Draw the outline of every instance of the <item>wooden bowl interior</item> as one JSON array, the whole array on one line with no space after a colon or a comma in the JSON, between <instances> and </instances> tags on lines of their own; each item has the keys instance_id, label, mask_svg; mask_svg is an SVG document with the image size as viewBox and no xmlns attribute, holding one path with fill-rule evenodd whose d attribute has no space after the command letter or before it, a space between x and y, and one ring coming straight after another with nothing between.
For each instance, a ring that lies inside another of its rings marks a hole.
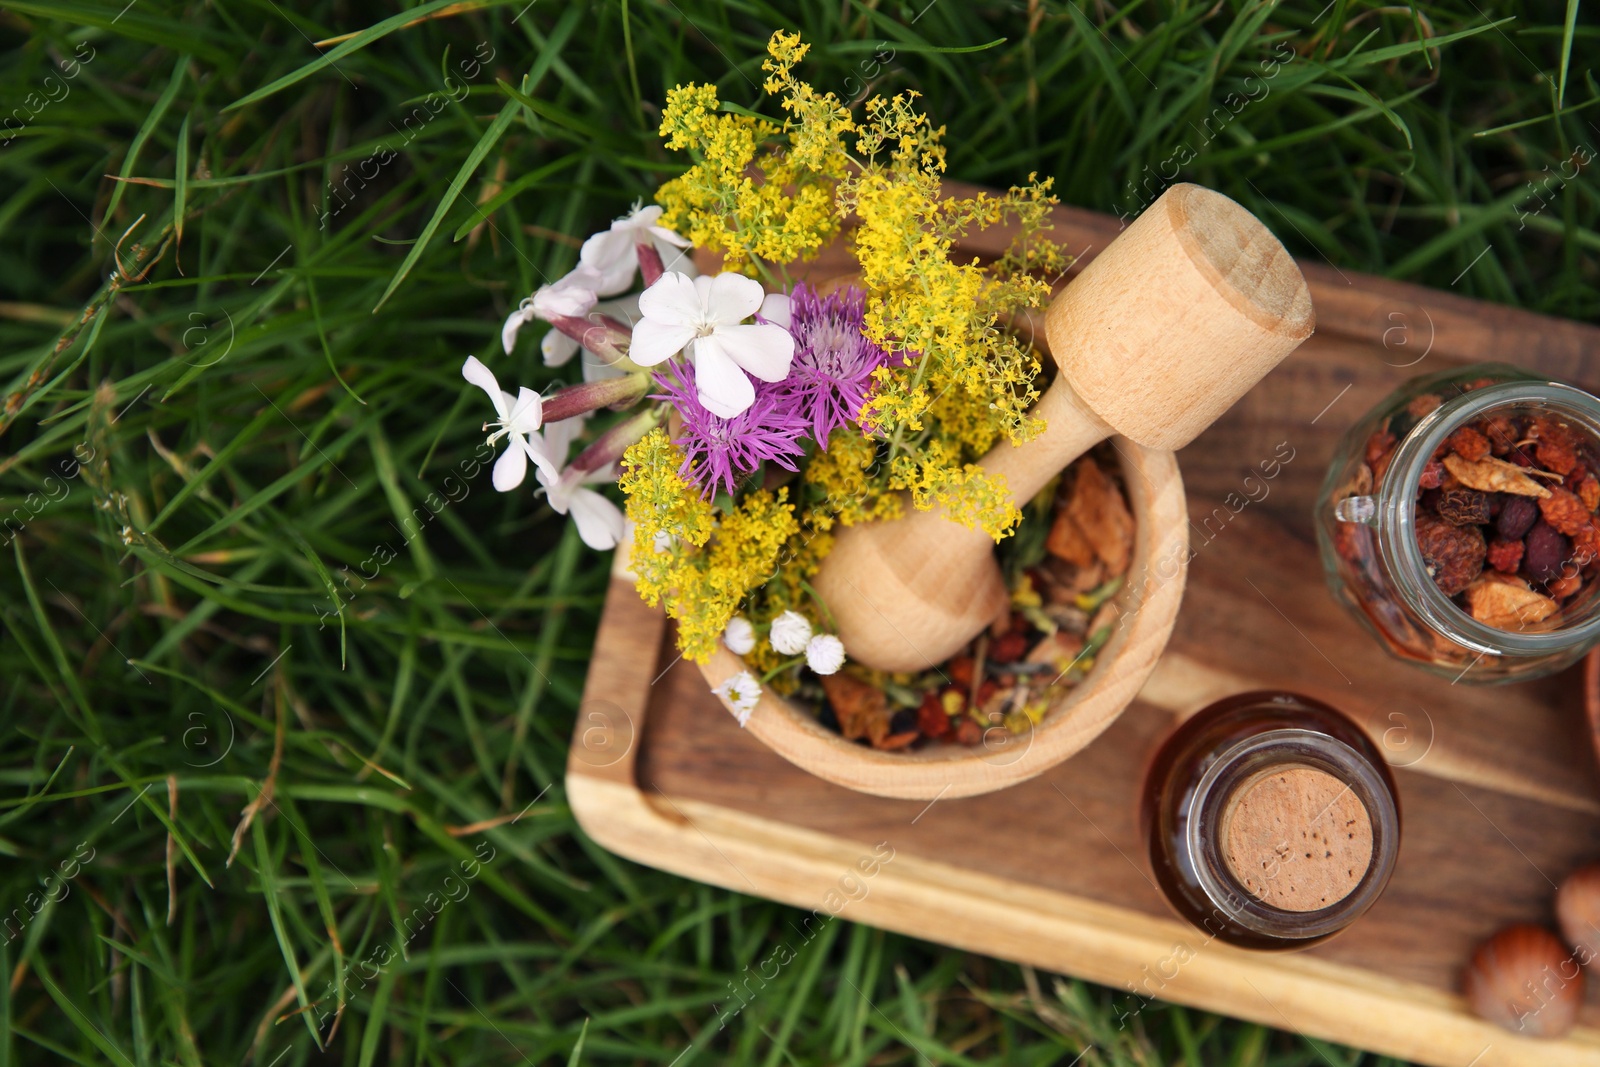
<instances>
[{"instance_id":1,"label":"wooden bowl interior","mask_svg":"<svg viewBox=\"0 0 1600 1067\"><path fill-rule=\"evenodd\" d=\"M1110 724L1133 699L1158 658L1173 627L1182 592L1188 554L1187 513L1181 478L1172 452L1147 449L1121 437L1114 439L1136 524L1134 552L1128 573L1129 588L1120 593L1123 615L1088 676L1028 734L1012 735L990 730L989 739L978 745L930 744L911 752L881 751L848 740L819 724L810 713L770 691L765 691L746 728L781 756L829 781L877 795L917 799L968 796L988 792L1031 778L1081 750ZM713 688L745 668L741 659L720 646L701 670Z\"/></svg>"}]
</instances>

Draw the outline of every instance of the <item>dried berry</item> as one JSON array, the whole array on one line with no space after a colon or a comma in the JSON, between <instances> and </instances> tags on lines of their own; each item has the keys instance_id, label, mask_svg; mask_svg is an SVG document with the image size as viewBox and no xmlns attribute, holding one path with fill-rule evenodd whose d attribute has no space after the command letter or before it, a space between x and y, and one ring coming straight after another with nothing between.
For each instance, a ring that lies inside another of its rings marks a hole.
<instances>
[{"instance_id":1,"label":"dried berry","mask_svg":"<svg viewBox=\"0 0 1600 1067\"><path fill-rule=\"evenodd\" d=\"M1506 500L1496 521L1496 531L1502 540L1520 540L1539 518L1539 509L1531 498L1514 496Z\"/></svg>"},{"instance_id":2,"label":"dried berry","mask_svg":"<svg viewBox=\"0 0 1600 1067\"><path fill-rule=\"evenodd\" d=\"M1586 566L1600 559L1600 529L1593 522L1572 537L1572 557L1574 564L1580 567Z\"/></svg>"},{"instance_id":3,"label":"dried berry","mask_svg":"<svg viewBox=\"0 0 1600 1067\"><path fill-rule=\"evenodd\" d=\"M1446 442L1454 452L1470 462L1475 462L1482 459L1490 453L1490 443L1488 438L1477 429L1469 425L1463 425L1451 433Z\"/></svg>"},{"instance_id":4,"label":"dried berry","mask_svg":"<svg viewBox=\"0 0 1600 1067\"><path fill-rule=\"evenodd\" d=\"M1486 558L1488 565L1498 572L1509 574L1516 574L1524 553L1524 545L1521 539L1508 541L1496 539L1488 544Z\"/></svg>"},{"instance_id":5,"label":"dried berry","mask_svg":"<svg viewBox=\"0 0 1600 1067\"><path fill-rule=\"evenodd\" d=\"M917 726L923 734L932 738L942 738L951 731L951 723L938 693L930 690L925 696L917 711Z\"/></svg>"},{"instance_id":6,"label":"dried berry","mask_svg":"<svg viewBox=\"0 0 1600 1067\"><path fill-rule=\"evenodd\" d=\"M1439 394L1431 393L1426 393L1415 397L1409 402L1406 409L1408 415L1415 419L1420 419L1442 405L1442 398Z\"/></svg>"},{"instance_id":7,"label":"dried berry","mask_svg":"<svg viewBox=\"0 0 1600 1067\"><path fill-rule=\"evenodd\" d=\"M974 675L975 664L970 656L961 656L951 660L946 666L945 672L951 682L963 689L970 688Z\"/></svg>"},{"instance_id":8,"label":"dried berry","mask_svg":"<svg viewBox=\"0 0 1600 1067\"><path fill-rule=\"evenodd\" d=\"M1418 485L1424 489L1436 489L1442 484L1445 474L1442 463L1431 459L1425 466L1419 478Z\"/></svg>"},{"instance_id":9,"label":"dried berry","mask_svg":"<svg viewBox=\"0 0 1600 1067\"><path fill-rule=\"evenodd\" d=\"M1368 464L1375 466L1378 460L1392 452L1396 444L1396 435L1390 431L1385 429L1373 433L1369 438L1365 447L1365 459Z\"/></svg>"},{"instance_id":10,"label":"dried berry","mask_svg":"<svg viewBox=\"0 0 1600 1067\"><path fill-rule=\"evenodd\" d=\"M1548 584L1561 576L1563 564L1570 558L1569 540L1546 522L1539 522L1530 529L1525 539L1524 569L1531 581Z\"/></svg>"},{"instance_id":11,"label":"dried berry","mask_svg":"<svg viewBox=\"0 0 1600 1067\"><path fill-rule=\"evenodd\" d=\"M1591 523L1591 513L1577 496L1564 488L1554 488L1549 495L1539 500L1538 506L1545 520L1560 533L1570 536Z\"/></svg>"},{"instance_id":12,"label":"dried berry","mask_svg":"<svg viewBox=\"0 0 1600 1067\"><path fill-rule=\"evenodd\" d=\"M983 730L978 723L970 718L962 718L956 728L955 733L955 740L962 745L973 746L981 742L983 735Z\"/></svg>"},{"instance_id":13,"label":"dried berry","mask_svg":"<svg viewBox=\"0 0 1600 1067\"><path fill-rule=\"evenodd\" d=\"M1021 659L1026 654L1028 646L1028 639L1022 632L1013 632L1005 635L992 643L990 650L990 658L997 663L1014 663Z\"/></svg>"},{"instance_id":14,"label":"dried berry","mask_svg":"<svg viewBox=\"0 0 1600 1067\"><path fill-rule=\"evenodd\" d=\"M1446 596L1453 596L1463 591L1481 573L1486 555L1486 544L1480 530L1475 526L1455 526L1425 512L1420 512L1414 517L1418 546L1426 566L1435 583Z\"/></svg>"},{"instance_id":15,"label":"dried berry","mask_svg":"<svg viewBox=\"0 0 1600 1067\"><path fill-rule=\"evenodd\" d=\"M1478 490L1458 486L1441 490L1436 510L1440 517L1457 526L1485 524L1490 521L1490 504L1488 495Z\"/></svg>"},{"instance_id":16,"label":"dried berry","mask_svg":"<svg viewBox=\"0 0 1600 1067\"><path fill-rule=\"evenodd\" d=\"M1565 476L1577 466L1579 441L1573 431L1565 424L1549 416L1538 416L1531 420L1527 434L1537 442L1535 450L1541 466Z\"/></svg>"},{"instance_id":17,"label":"dried berry","mask_svg":"<svg viewBox=\"0 0 1600 1067\"><path fill-rule=\"evenodd\" d=\"M1492 454L1503 457L1512 450L1519 435L1514 421L1509 415L1500 414L1487 417L1480 422L1481 430L1489 441Z\"/></svg>"}]
</instances>

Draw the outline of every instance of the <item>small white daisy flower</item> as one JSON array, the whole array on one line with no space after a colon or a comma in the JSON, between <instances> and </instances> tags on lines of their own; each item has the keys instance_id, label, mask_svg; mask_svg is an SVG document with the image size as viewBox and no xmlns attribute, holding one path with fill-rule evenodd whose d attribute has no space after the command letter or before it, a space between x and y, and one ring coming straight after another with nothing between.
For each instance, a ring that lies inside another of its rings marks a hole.
<instances>
[{"instance_id":1,"label":"small white daisy flower","mask_svg":"<svg viewBox=\"0 0 1600 1067\"><path fill-rule=\"evenodd\" d=\"M810 623L799 613L790 610L783 613L772 621L769 638L773 648L781 654L788 656L798 655L805 651L807 644L812 639L812 629Z\"/></svg>"},{"instance_id":2,"label":"small white daisy flower","mask_svg":"<svg viewBox=\"0 0 1600 1067\"><path fill-rule=\"evenodd\" d=\"M756 643L756 635L753 627L749 620L741 616L734 616L726 626L723 636L723 642L728 649L737 655L743 656L752 651Z\"/></svg>"},{"instance_id":3,"label":"small white daisy flower","mask_svg":"<svg viewBox=\"0 0 1600 1067\"><path fill-rule=\"evenodd\" d=\"M805 648L807 664L814 673L821 675L830 675L836 673L842 666L845 660L845 649L837 635L820 634L811 638Z\"/></svg>"},{"instance_id":4,"label":"small white daisy flower","mask_svg":"<svg viewBox=\"0 0 1600 1067\"><path fill-rule=\"evenodd\" d=\"M723 700L734 714L741 728L746 725L762 694L760 683L749 671L742 671L728 679L712 691Z\"/></svg>"}]
</instances>

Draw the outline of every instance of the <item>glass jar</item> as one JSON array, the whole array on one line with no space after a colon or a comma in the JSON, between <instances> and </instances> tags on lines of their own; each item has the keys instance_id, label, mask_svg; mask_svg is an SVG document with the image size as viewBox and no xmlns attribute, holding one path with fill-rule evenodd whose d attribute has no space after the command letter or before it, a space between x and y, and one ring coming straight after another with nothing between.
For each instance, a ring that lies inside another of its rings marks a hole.
<instances>
[{"instance_id":1,"label":"glass jar","mask_svg":"<svg viewBox=\"0 0 1600 1067\"><path fill-rule=\"evenodd\" d=\"M1543 676L1572 664L1600 641L1600 527L1592 515L1600 495L1600 400L1583 391L1506 365L1482 364L1413 380L1394 392L1351 428L1336 451L1316 506L1316 530L1325 574L1333 594L1393 655L1457 682L1492 684Z\"/></svg>"},{"instance_id":2,"label":"glass jar","mask_svg":"<svg viewBox=\"0 0 1600 1067\"><path fill-rule=\"evenodd\" d=\"M1376 902L1390 879L1400 846L1400 812L1393 779L1378 749L1363 731L1329 705L1295 694L1269 691L1240 694L1214 703L1179 725L1157 749L1147 769L1142 790L1141 821L1154 875L1174 910L1206 935L1246 948L1285 950L1317 945L1352 924Z\"/></svg>"}]
</instances>

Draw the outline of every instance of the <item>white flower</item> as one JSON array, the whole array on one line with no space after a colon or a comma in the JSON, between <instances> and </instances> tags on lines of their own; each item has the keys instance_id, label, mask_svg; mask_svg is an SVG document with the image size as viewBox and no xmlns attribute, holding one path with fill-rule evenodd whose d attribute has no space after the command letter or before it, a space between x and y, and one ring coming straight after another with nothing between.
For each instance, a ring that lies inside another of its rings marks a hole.
<instances>
[{"instance_id":1,"label":"white flower","mask_svg":"<svg viewBox=\"0 0 1600 1067\"><path fill-rule=\"evenodd\" d=\"M766 295L763 299L758 314L769 322L773 323L787 329L791 327L791 312L790 297L786 293L777 292Z\"/></svg>"},{"instance_id":2,"label":"white flower","mask_svg":"<svg viewBox=\"0 0 1600 1067\"><path fill-rule=\"evenodd\" d=\"M507 355L511 353L520 329L535 318L549 321L558 317L580 318L587 315L596 305L597 291L603 280L598 271L581 264L555 282L542 286L530 297L524 300L508 318L502 328L502 345ZM542 344L548 366L563 363L577 350L577 343L558 330L550 330ZM550 341L552 337L563 338L570 346L565 355L552 363L551 349L565 349L560 343Z\"/></svg>"},{"instance_id":3,"label":"white flower","mask_svg":"<svg viewBox=\"0 0 1600 1067\"><path fill-rule=\"evenodd\" d=\"M754 387L746 373L768 382L781 381L788 375L794 352L793 336L777 324L742 324L762 307L765 294L759 282L732 272L695 278L669 271L639 297L641 319L634 327L628 358L640 366L654 366L687 349L694 363L699 401L714 414L729 419L748 409L754 401Z\"/></svg>"},{"instance_id":4,"label":"white flower","mask_svg":"<svg viewBox=\"0 0 1600 1067\"><path fill-rule=\"evenodd\" d=\"M523 386L515 398L500 389L494 374L475 357L469 356L462 368L462 375L469 382L482 388L489 396L499 417L496 423L485 423L483 428L498 427L486 440L491 444L502 437L510 438L506 450L495 463L492 474L493 486L502 493L516 488L525 478L528 454L528 435L537 433L542 421L542 401L538 394Z\"/></svg>"},{"instance_id":5,"label":"white flower","mask_svg":"<svg viewBox=\"0 0 1600 1067\"><path fill-rule=\"evenodd\" d=\"M749 671L741 671L712 690L723 700L734 714L741 728L746 725L762 694L761 685Z\"/></svg>"},{"instance_id":6,"label":"white flower","mask_svg":"<svg viewBox=\"0 0 1600 1067\"><path fill-rule=\"evenodd\" d=\"M812 671L820 675L830 675L836 673L845 661L845 649L838 637L830 634L820 634L811 638L805 648L807 663Z\"/></svg>"},{"instance_id":7,"label":"white flower","mask_svg":"<svg viewBox=\"0 0 1600 1067\"><path fill-rule=\"evenodd\" d=\"M723 636L723 642L728 649L737 655L743 656L752 651L756 643L755 631L749 620L741 616L734 616L726 626Z\"/></svg>"},{"instance_id":8,"label":"white flower","mask_svg":"<svg viewBox=\"0 0 1600 1067\"><path fill-rule=\"evenodd\" d=\"M812 629L810 623L799 613L790 610L784 612L774 619L771 625L769 639L774 649L781 654L789 656L797 655L803 652L812 637Z\"/></svg>"},{"instance_id":9,"label":"white flower","mask_svg":"<svg viewBox=\"0 0 1600 1067\"><path fill-rule=\"evenodd\" d=\"M536 476L552 509L561 514L570 514L577 526L580 537L589 547L599 550L613 549L623 535L624 515L615 503L586 486L615 481L615 471L606 467L590 472L563 469L571 441L581 429L582 417L551 423L543 434L533 433L525 444L527 457L533 460L537 468Z\"/></svg>"},{"instance_id":10,"label":"white flower","mask_svg":"<svg viewBox=\"0 0 1600 1067\"><path fill-rule=\"evenodd\" d=\"M607 296L623 292L631 286L638 267L637 244L646 241L654 242L659 252L662 244L679 249L688 247L689 242L671 230L657 224L664 209L656 205L642 208L636 204L631 213L614 221L608 230L593 235L585 241L580 253L580 262L601 275L602 280L597 289L598 295ZM663 261L672 258L669 251L663 255Z\"/></svg>"}]
</instances>

